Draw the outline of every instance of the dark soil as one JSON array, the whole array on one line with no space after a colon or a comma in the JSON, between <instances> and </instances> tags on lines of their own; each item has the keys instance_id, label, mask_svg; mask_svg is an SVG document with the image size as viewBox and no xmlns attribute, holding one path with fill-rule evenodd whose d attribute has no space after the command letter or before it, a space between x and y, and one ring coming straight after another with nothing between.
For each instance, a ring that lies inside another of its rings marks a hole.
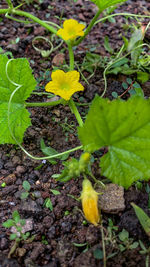
<instances>
[{"instance_id":1,"label":"dark soil","mask_svg":"<svg viewBox=\"0 0 150 267\"><path fill-rule=\"evenodd\" d=\"M50 164L49 161L42 162L30 159L16 145L0 145L0 183L6 183L6 187L0 187L0 266L17 267L17 266L36 267L75 266L73 267L103 266L103 260L96 257L96 251L102 250L102 240L100 228L85 222L81 209L81 203L74 198L80 197L82 178L73 179L66 183L56 182L51 175L60 173L63 168L61 161L54 165ZM124 252L120 252L118 233L123 229L128 230L130 238L136 241L141 240L147 249L150 245L149 240L137 219L130 202L136 203L150 215L148 208L148 195L143 184L142 191L133 186L125 192L125 210L116 214L110 214L102 213L105 238L107 261L107 266L141 266L145 266L146 255L140 254L140 245L135 249L127 248ZM43 156L40 147L40 139L43 138L46 144L51 146L60 152L81 145L77 139L76 128L77 124L74 117L67 106L58 106L53 108L30 108L33 127L29 127L25 134L23 145L27 151L36 156ZM49 33L40 26L36 24L25 25L1 16L0 29L0 47L6 52L10 51L15 58L25 57L29 60L35 76L39 83L40 90L43 89L49 77L44 76L47 70L52 70L52 66L56 65L54 58L59 52L55 51L46 60L32 47L32 39L38 35L48 37ZM95 13L95 5L88 1L78 0L76 4L70 0L51 1L45 0L39 6L36 1L29 5L23 5L22 10L31 12L43 20L50 20L59 24L59 18L73 18L88 23ZM102 24L97 24L87 38L81 43L76 51L75 60L81 63L85 54L89 49L95 47L94 53L104 56L109 54L104 50L104 36L109 36L112 47L116 50L122 45L123 26L128 22L123 17L119 16L114 24L107 21ZM11 233L10 229L2 228L2 223L12 216L13 210L18 210L22 219L26 219L30 236L35 236L32 242L21 242L9 260L8 255L14 242L9 239ZM97 69L88 86L83 80L82 82L85 87L84 93L76 94L75 101L90 102L96 93L100 95L103 91L104 85L102 78L102 69ZM117 8L115 12L121 12L125 11L137 14L146 14L150 9L150 2L145 0L130 1ZM108 77L108 88L105 96L111 99L113 90L121 95L124 91L121 83L127 79L122 75ZM20 196L23 191L22 183L26 179L31 185L30 194L26 200L21 200ZM118 230L113 230L113 236L109 235L108 226L109 218L113 221L114 226L118 226ZM53 207L52 211L43 205L47 197L51 199ZM46 101L45 96L33 96L28 101ZM100 178L98 163L94 162L93 171L96 177ZM141 85L147 97L149 96L149 82ZM87 112L87 108L80 106L80 112L84 117ZM63 50L65 61L68 62L68 55L64 45ZM81 151L77 151L70 155L79 158ZM5 0L1 0L0 8L6 8ZM50 189L58 190L60 194L55 196ZM65 128L67 119L67 124L72 124L71 130ZM19 36L19 43L12 42ZM147 24L149 20L145 19L143 23ZM86 77L90 74L84 71ZM85 244L79 247L75 244ZM147 39L150 37L147 32Z\"/></svg>"}]
</instances>

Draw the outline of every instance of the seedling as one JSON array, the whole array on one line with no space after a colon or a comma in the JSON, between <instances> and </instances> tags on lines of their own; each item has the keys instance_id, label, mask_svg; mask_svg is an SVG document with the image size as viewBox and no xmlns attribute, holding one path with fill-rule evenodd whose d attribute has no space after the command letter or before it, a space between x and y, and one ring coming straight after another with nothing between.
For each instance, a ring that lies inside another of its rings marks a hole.
<instances>
[{"instance_id":1,"label":"seedling","mask_svg":"<svg viewBox=\"0 0 150 267\"><path fill-rule=\"evenodd\" d=\"M139 243L142 250L141 249L139 253L143 255L146 255L145 263L145 267L149 267L149 261L150 247L148 249L146 248L141 240L139 240Z\"/></svg>"},{"instance_id":2,"label":"seedling","mask_svg":"<svg viewBox=\"0 0 150 267\"><path fill-rule=\"evenodd\" d=\"M134 239L129 237L129 233L124 229L123 228L122 232L120 232L118 236L120 240L120 241L123 243L118 245L121 252L125 251L127 248L127 250L130 249L135 249L139 246L139 242L134 241L132 240Z\"/></svg>"},{"instance_id":3,"label":"seedling","mask_svg":"<svg viewBox=\"0 0 150 267\"><path fill-rule=\"evenodd\" d=\"M14 228L14 233L10 234L10 240L15 240L15 242L9 252L8 257L10 258L11 256L15 251L21 241L23 241L27 240L30 235L30 233L28 232L24 233L23 228L23 227L26 223L26 221L25 219L21 219L18 211L16 209L12 214L12 219L9 219L2 224L4 227L9 228Z\"/></svg>"},{"instance_id":4,"label":"seedling","mask_svg":"<svg viewBox=\"0 0 150 267\"><path fill-rule=\"evenodd\" d=\"M22 200L27 198L29 195L29 191L30 193L31 186L28 181L24 181L22 185L25 191L26 192L22 192L21 194L21 198Z\"/></svg>"},{"instance_id":5,"label":"seedling","mask_svg":"<svg viewBox=\"0 0 150 267\"><path fill-rule=\"evenodd\" d=\"M42 235L42 242L44 245L48 245L48 241L46 239L45 235Z\"/></svg>"},{"instance_id":6,"label":"seedling","mask_svg":"<svg viewBox=\"0 0 150 267\"><path fill-rule=\"evenodd\" d=\"M46 198L44 202L44 206L49 209L51 210L49 211L53 211L53 206L51 201L50 198Z\"/></svg>"}]
</instances>

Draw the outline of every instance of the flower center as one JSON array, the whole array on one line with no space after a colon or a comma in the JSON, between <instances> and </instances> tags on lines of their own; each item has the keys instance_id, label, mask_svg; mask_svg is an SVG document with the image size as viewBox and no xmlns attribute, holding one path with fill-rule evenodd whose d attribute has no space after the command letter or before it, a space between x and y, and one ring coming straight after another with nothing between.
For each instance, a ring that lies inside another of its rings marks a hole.
<instances>
[{"instance_id":1,"label":"flower center","mask_svg":"<svg viewBox=\"0 0 150 267\"><path fill-rule=\"evenodd\" d=\"M76 34L76 32L73 28L69 28L71 29L68 29L68 34L71 36Z\"/></svg>"},{"instance_id":2,"label":"flower center","mask_svg":"<svg viewBox=\"0 0 150 267\"><path fill-rule=\"evenodd\" d=\"M66 91L70 89L70 87L68 83L65 82L61 84L61 88L62 90L66 90Z\"/></svg>"}]
</instances>

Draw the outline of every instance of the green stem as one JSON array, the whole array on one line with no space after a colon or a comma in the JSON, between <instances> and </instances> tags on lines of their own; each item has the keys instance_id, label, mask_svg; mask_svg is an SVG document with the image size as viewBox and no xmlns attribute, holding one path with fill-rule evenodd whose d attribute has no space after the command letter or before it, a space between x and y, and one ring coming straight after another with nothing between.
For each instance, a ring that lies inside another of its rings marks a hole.
<instances>
[{"instance_id":1,"label":"green stem","mask_svg":"<svg viewBox=\"0 0 150 267\"><path fill-rule=\"evenodd\" d=\"M13 10L13 14L26 17L29 18L35 22L39 24L49 31L55 34L57 33L57 30L53 27L49 25L45 22L41 20L33 15L27 12L19 10Z\"/></svg>"},{"instance_id":2,"label":"green stem","mask_svg":"<svg viewBox=\"0 0 150 267\"><path fill-rule=\"evenodd\" d=\"M116 14L112 14L104 17L96 21L94 24L95 25L100 22L102 22L106 20L107 19L112 18L110 17L121 16L127 16L132 17L130 16L134 17L149 18L150 18L150 15L141 15L129 13L114 13Z\"/></svg>"},{"instance_id":3,"label":"green stem","mask_svg":"<svg viewBox=\"0 0 150 267\"><path fill-rule=\"evenodd\" d=\"M105 238L103 229L103 225L102 224L100 228L101 230L102 241L103 255L103 266L106 267L107 258L106 257L106 253L105 242Z\"/></svg>"},{"instance_id":4,"label":"green stem","mask_svg":"<svg viewBox=\"0 0 150 267\"><path fill-rule=\"evenodd\" d=\"M70 60L70 65L69 69L70 71L74 70L74 55L72 46L70 42L68 42L69 58Z\"/></svg>"},{"instance_id":5,"label":"green stem","mask_svg":"<svg viewBox=\"0 0 150 267\"><path fill-rule=\"evenodd\" d=\"M74 114L80 126L83 126L83 122L78 110L75 104L75 103L72 98L71 98L68 103L71 110ZM73 48L70 42L68 42L69 57L70 61L70 71L74 70L74 57Z\"/></svg>"},{"instance_id":6,"label":"green stem","mask_svg":"<svg viewBox=\"0 0 150 267\"><path fill-rule=\"evenodd\" d=\"M42 26L49 31L55 34L57 33L57 30L53 27L49 25L45 22L31 14L27 12L19 10L18 8L17 11L14 7L13 9L2 9L0 10L0 14L8 14L6 13L20 16L25 17L26 17L37 23Z\"/></svg>"},{"instance_id":7,"label":"green stem","mask_svg":"<svg viewBox=\"0 0 150 267\"><path fill-rule=\"evenodd\" d=\"M40 103L42 102L36 102L38 103L34 102L33 103L27 102L25 103L25 107L44 107L51 106L55 106L59 104L62 104L63 103L63 99L60 99L60 100L49 102L44 102Z\"/></svg>"},{"instance_id":8,"label":"green stem","mask_svg":"<svg viewBox=\"0 0 150 267\"><path fill-rule=\"evenodd\" d=\"M11 0L6 0L7 3L10 8L13 8L13 4L12 4Z\"/></svg>"},{"instance_id":9,"label":"green stem","mask_svg":"<svg viewBox=\"0 0 150 267\"><path fill-rule=\"evenodd\" d=\"M5 14L9 12L9 9L0 9L0 14Z\"/></svg>"},{"instance_id":10,"label":"green stem","mask_svg":"<svg viewBox=\"0 0 150 267\"><path fill-rule=\"evenodd\" d=\"M72 98L71 98L68 103L69 103L69 106L72 112L72 114L73 112L79 124L79 126L83 126L83 122L78 110Z\"/></svg>"},{"instance_id":11,"label":"green stem","mask_svg":"<svg viewBox=\"0 0 150 267\"><path fill-rule=\"evenodd\" d=\"M76 42L75 41L73 45L76 46L78 46L88 34L94 25L101 12L101 10L98 10L98 11L91 21L89 25L86 29L84 33L84 36L80 37Z\"/></svg>"}]
</instances>

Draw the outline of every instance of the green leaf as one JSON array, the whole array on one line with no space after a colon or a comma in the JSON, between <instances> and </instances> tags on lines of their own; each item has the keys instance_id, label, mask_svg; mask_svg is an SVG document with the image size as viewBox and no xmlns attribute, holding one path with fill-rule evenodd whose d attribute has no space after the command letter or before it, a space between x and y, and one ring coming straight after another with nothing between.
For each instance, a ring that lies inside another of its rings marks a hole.
<instances>
[{"instance_id":1,"label":"green leaf","mask_svg":"<svg viewBox=\"0 0 150 267\"><path fill-rule=\"evenodd\" d=\"M101 249L97 248L96 248L93 253L94 255L95 260L96 259L100 259L98 260L103 259L103 251Z\"/></svg>"},{"instance_id":2,"label":"green leaf","mask_svg":"<svg viewBox=\"0 0 150 267\"><path fill-rule=\"evenodd\" d=\"M51 192L55 195L60 195L60 192L58 190L50 189Z\"/></svg>"},{"instance_id":3,"label":"green leaf","mask_svg":"<svg viewBox=\"0 0 150 267\"><path fill-rule=\"evenodd\" d=\"M53 210L53 206L51 201L50 198L46 198L45 203L44 201L44 206L45 206L51 210L52 212Z\"/></svg>"},{"instance_id":4,"label":"green leaf","mask_svg":"<svg viewBox=\"0 0 150 267\"><path fill-rule=\"evenodd\" d=\"M57 157L57 154L60 153L56 151L56 150L49 146L47 147L45 144L43 139L41 138L40 144L42 152L47 156L52 156L56 155L56 159L65 160L68 158L69 154L70 153ZM58 162L54 159L49 159L49 161L51 164L55 164Z\"/></svg>"},{"instance_id":5,"label":"green leaf","mask_svg":"<svg viewBox=\"0 0 150 267\"><path fill-rule=\"evenodd\" d=\"M127 50L130 51L135 47L136 47L138 42L142 41L144 37L144 35L142 31L142 28L138 29L136 29L132 34L131 38L129 42Z\"/></svg>"},{"instance_id":6,"label":"green leaf","mask_svg":"<svg viewBox=\"0 0 150 267\"><path fill-rule=\"evenodd\" d=\"M137 74L137 79L142 83L144 83L149 80L150 76L150 74L146 72L138 71Z\"/></svg>"},{"instance_id":7,"label":"green leaf","mask_svg":"<svg viewBox=\"0 0 150 267\"><path fill-rule=\"evenodd\" d=\"M133 86L135 93L140 96L144 98L144 93L141 87L138 83L134 83ZM130 91L129 92L130 94Z\"/></svg>"},{"instance_id":8,"label":"green leaf","mask_svg":"<svg viewBox=\"0 0 150 267\"><path fill-rule=\"evenodd\" d=\"M31 187L29 182L26 180L24 181L23 182L23 187L26 191L30 191Z\"/></svg>"},{"instance_id":9,"label":"green leaf","mask_svg":"<svg viewBox=\"0 0 150 267\"><path fill-rule=\"evenodd\" d=\"M130 249L136 249L139 245L139 243L138 242L134 242L134 243L130 245Z\"/></svg>"},{"instance_id":10,"label":"green leaf","mask_svg":"<svg viewBox=\"0 0 150 267\"><path fill-rule=\"evenodd\" d=\"M102 11L107 8L111 6L115 5L119 3L122 3L128 0L91 0L91 2L95 3L99 8L101 11Z\"/></svg>"},{"instance_id":11,"label":"green leaf","mask_svg":"<svg viewBox=\"0 0 150 267\"><path fill-rule=\"evenodd\" d=\"M14 221L11 219L9 219L2 224L2 225L7 228L9 228L15 225Z\"/></svg>"},{"instance_id":12,"label":"green leaf","mask_svg":"<svg viewBox=\"0 0 150 267\"><path fill-rule=\"evenodd\" d=\"M15 240L17 238L17 234L16 233L12 233L10 236L10 240Z\"/></svg>"},{"instance_id":13,"label":"green leaf","mask_svg":"<svg viewBox=\"0 0 150 267\"><path fill-rule=\"evenodd\" d=\"M129 233L124 229L123 228L122 232L120 232L118 236L119 236L119 239L123 242L127 241L129 237Z\"/></svg>"},{"instance_id":14,"label":"green leaf","mask_svg":"<svg viewBox=\"0 0 150 267\"><path fill-rule=\"evenodd\" d=\"M0 144L10 143L15 144L15 140L11 136L8 125L8 105L10 97L13 92L18 86L14 84L20 85L20 88L13 96L10 108L10 126L13 133L18 142L22 142L25 130L31 125L30 116L29 112L25 109L24 104L25 106L25 100L30 96L31 92L35 89L36 83L35 79L32 75L32 72L29 66L28 60L24 58L14 59L8 63L9 60L6 55L0 55L0 96L1 94L0 103Z\"/></svg>"},{"instance_id":15,"label":"green leaf","mask_svg":"<svg viewBox=\"0 0 150 267\"><path fill-rule=\"evenodd\" d=\"M21 198L22 200L27 198L29 194L28 192L22 192L21 194Z\"/></svg>"},{"instance_id":16,"label":"green leaf","mask_svg":"<svg viewBox=\"0 0 150 267\"><path fill-rule=\"evenodd\" d=\"M133 203L131 203L132 207L133 207L137 217L138 217L138 219L144 230L149 237L150 237L150 217L142 210L144 209L142 209L138 206Z\"/></svg>"},{"instance_id":17,"label":"green leaf","mask_svg":"<svg viewBox=\"0 0 150 267\"><path fill-rule=\"evenodd\" d=\"M134 182L138 180L149 180L150 174L150 100L138 96L134 96L129 99L126 102L119 99L111 101L107 99L103 99L97 96L93 101L85 122L83 126L78 129L79 138L84 147L85 151L93 152L102 148L102 147L106 147L108 151L101 159L100 164L101 170L101 174L109 178L112 182L127 188Z\"/></svg>"},{"instance_id":18,"label":"green leaf","mask_svg":"<svg viewBox=\"0 0 150 267\"><path fill-rule=\"evenodd\" d=\"M104 44L105 50L109 52L111 55L114 51L111 46L109 42L109 40L108 36L105 36L104 39Z\"/></svg>"},{"instance_id":19,"label":"green leaf","mask_svg":"<svg viewBox=\"0 0 150 267\"><path fill-rule=\"evenodd\" d=\"M21 226L24 226L26 224L26 220L25 219L21 219L19 222Z\"/></svg>"},{"instance_id":20,"label":"green leaf","mask_svg":"<svg viewBox=\"0 0 150 267\"><path fill-rule=\"evenodd\" d=\"M13 220L14 218L15 223L18 223L20 220L20 216L18 211L16 209L12 214Z\"/></svg>"}]
</instances>

